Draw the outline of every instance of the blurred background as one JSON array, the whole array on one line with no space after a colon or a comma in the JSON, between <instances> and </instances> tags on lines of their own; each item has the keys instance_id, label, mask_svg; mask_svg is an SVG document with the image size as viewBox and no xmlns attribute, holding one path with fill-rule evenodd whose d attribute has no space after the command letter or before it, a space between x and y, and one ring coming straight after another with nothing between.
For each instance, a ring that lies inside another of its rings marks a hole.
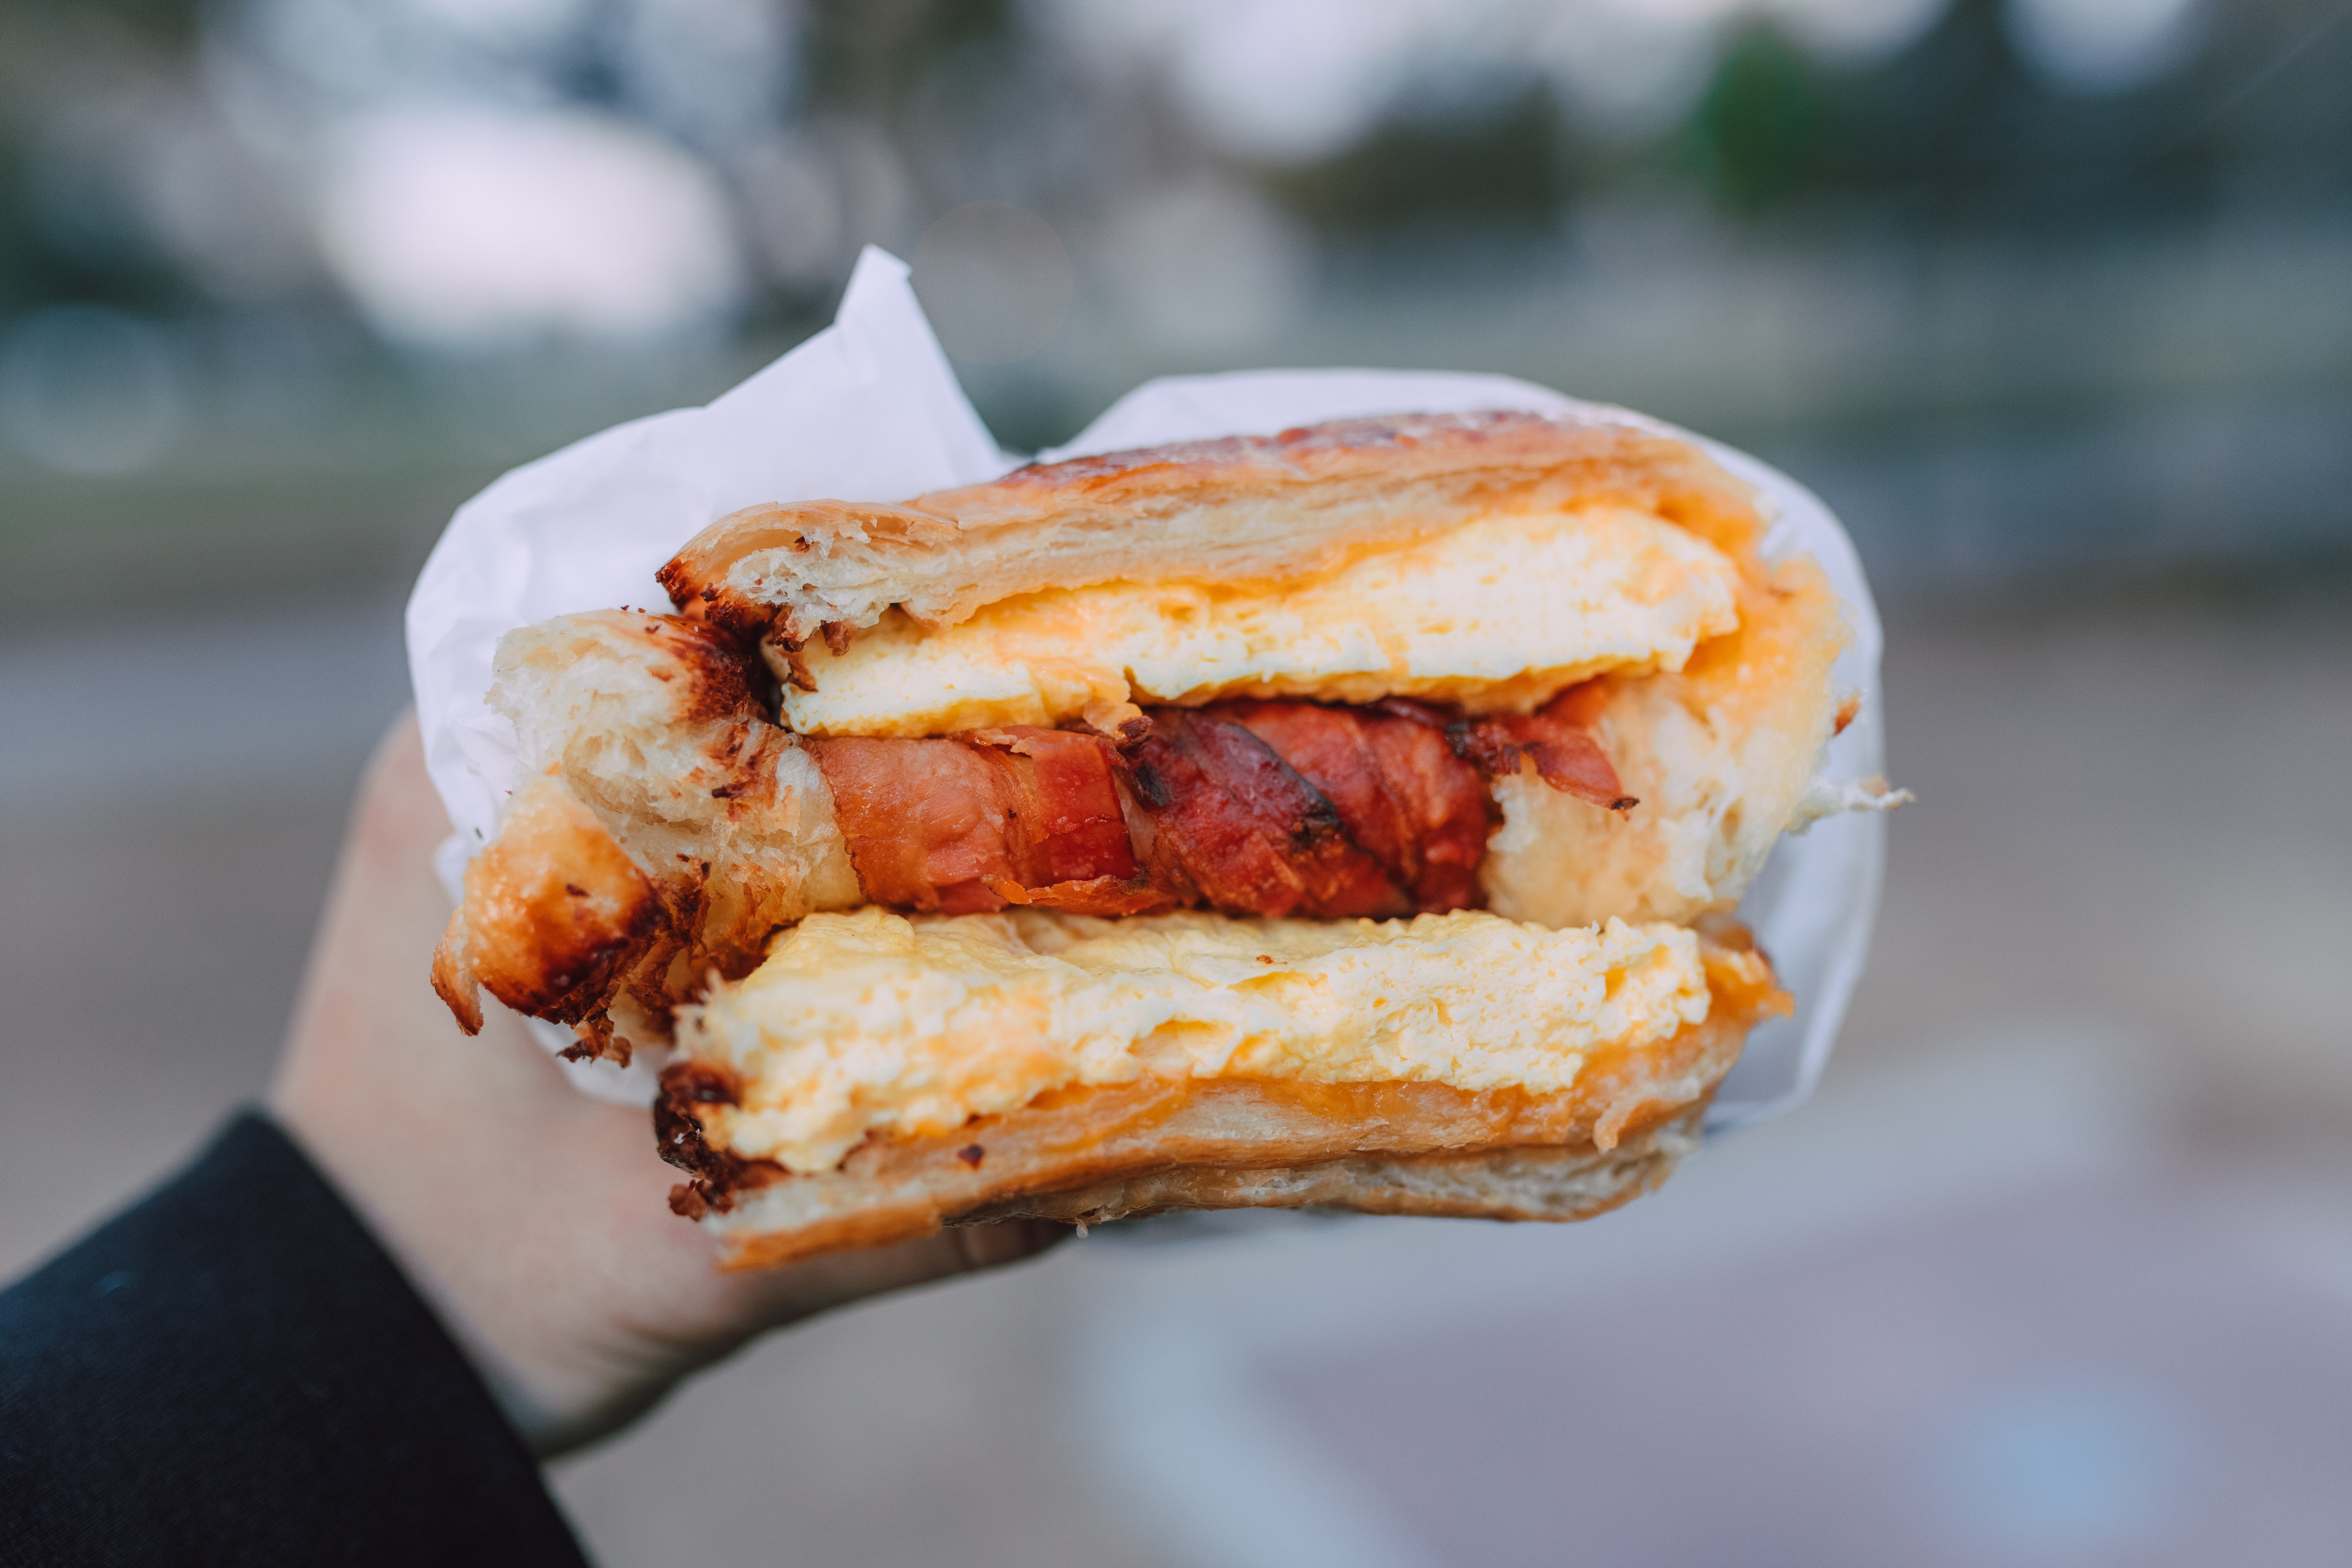
<instances>
[{"instance_id":1,"label":"blurred background","mask_svg":"<svg viewBox=\"0 0 2352 1568\"><path fill-rule=\"evenodd\" d=\"M1879 950L1821 1100L1706 1152L1659 1198L1568 1231L1286 1219L1112 1227L1026 1273L867 1309L766 1345L557 1479L599 1560L623 1563L2064 1563L2340 1561L2352 1520L2352 4L2345 0L0 0L0 1268L13 1273L181 1159L267 1076L359 762L404 700L399 601L451 509L504 468L625 417L709 398L824 323L862 244L899 253L981 412L1009 448L1055 443L1150 374L1267 364L1498 370L1660 415L1762 453L1823 493L1854 533L1885 609L1892 773L1922 798L1895 816Z\"/></svg>"}]
</instances>

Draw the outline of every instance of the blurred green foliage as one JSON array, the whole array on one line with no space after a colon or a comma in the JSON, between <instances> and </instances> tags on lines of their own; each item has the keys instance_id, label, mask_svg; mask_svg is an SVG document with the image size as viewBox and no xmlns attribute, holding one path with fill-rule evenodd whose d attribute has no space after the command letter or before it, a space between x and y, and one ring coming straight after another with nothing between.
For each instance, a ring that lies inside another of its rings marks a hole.
<instances>
[{"instance_id":1,"label":"blurred green foliage","mask_svg":"<svg viewBox=\"0 0 2352 1568\"><path fill-rule=\"evenodd\" d=\"M1815 170L1826 125L1817 73L1771 30L1749 29L1727 50L1687 130L1695 157L1718 202L1734 212L1756 212L1801 187Z\"/></svg>"},{"instance_id":2,"label":"blurred green foliage","mask_svg":"<svg viewBox=\"0 0 2352 1568\"><path fill-rule=\"evenodd\" d=\"M1570 199L1573 187L1572 137L1552 96L1536 84L1506 80L1457 87L1434 106L1390 115L1353 147L1328 160L1270 174L1269 189L1320 231L1352 239L1440 226L1467 225L1487 229L1548 225Z\"/></svg>"}]
</instances>

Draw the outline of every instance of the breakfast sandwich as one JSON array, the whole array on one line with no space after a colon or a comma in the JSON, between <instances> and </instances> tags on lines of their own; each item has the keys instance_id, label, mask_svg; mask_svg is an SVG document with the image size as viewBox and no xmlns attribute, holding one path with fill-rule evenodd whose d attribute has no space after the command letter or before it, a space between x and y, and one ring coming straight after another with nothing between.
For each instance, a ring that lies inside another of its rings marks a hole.
<instances>
[{"instance_id":1,"label":"breakfast sandwich","mask_svg":"<svg viewBox=\"0 0 2352 1568\"><path fill-rule=\"evenodd\" d=\"M1023 1215L1085 1223L1172 1208L1322 1205L1374 1212L1569 1220L1614 1206L1665 1177L1755 1024L1792 1005L1732 910L1780 835L1820 811L1891 803L1880 787L1818 787L1823 747L1854 711L1830 678L1847 635L1833 592L1811 559L1765 560L1757 498L1690 444L1622 423L1501 412L1364 419L1041 465L898 505L816 500L751 507L711 524L659 572L673 610L602 609L511 631L499 645L489 702L512 723L527 776L472 864L431 975L465 1028L481 1026L481 996L575 1030L577 1057L662 1056L656 1138L689 1178L672 1196L746 1268Z\"/></svg>"}]
</instances>

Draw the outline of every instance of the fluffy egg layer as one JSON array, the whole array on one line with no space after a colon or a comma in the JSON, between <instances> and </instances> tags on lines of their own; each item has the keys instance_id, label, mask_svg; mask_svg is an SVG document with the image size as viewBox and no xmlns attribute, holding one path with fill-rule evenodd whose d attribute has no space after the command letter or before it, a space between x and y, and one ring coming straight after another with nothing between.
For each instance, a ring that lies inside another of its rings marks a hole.
<instances>
[{"instance_id":1,"label":"fluffy egg layer","mask_svg":"<svg viewBox=\"0 0 2352 1568\"><path fill-rule=\"evenodd\" d=\"M1140 1076L1295 1079L1320 1083L1426 1081L1474 1091L1517 1087L1538 1094L1569 1089L1596 1051L1655 1045L1707 1018L1711 990L1696 935L1673 924L1608 923L1554 931L1476 911L1390 921L1247 921L1192 913L1110 921L1033 910L913 920L872 908L810 916L777 941L759 970L679 1013L678 1042L699 1059L730 1065L744 1087L740 1106L710 1105L698 1112L714 1145L801 1172L828 1171L872 1131L912 1137L950 1131L973 1117L1013 1110L1056 1088L1130 1082Z\"/></svg>"},{"instance_id":2,"label":"fluffy egg layer","mask_svg":"<svg viewBox=\"0 0 2352 1568\"><path fill-rule=\"evenodd\" d=\"M1721 552L1681 527L1622 505L1496 514L1408 545L1362 555L1330 572L1283 584L1113 583L1002 600L955 626L929 629L895 612L838 655L814 642L802 654L815 690L783 684L783 718L801 733L907 736L1019 723L1050 725L1129 701L1197 704L1225 696L1300 696L1352 703L1401 694L1459 702L1473 711L1528 710L1572 683L1614 668L1680 669L1699 641L1737 628L1737 566Z\"/></svg>"}]
</instances>

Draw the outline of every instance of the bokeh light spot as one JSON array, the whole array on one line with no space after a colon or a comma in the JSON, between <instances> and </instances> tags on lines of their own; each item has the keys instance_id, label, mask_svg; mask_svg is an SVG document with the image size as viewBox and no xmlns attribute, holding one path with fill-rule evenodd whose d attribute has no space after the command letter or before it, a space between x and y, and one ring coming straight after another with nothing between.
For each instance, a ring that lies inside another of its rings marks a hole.
<instances>
[{"instance_id":1,"label":"bokeh light spot","mask_svg":"<svg viewBox=\"0 0 2352 1568\"><path fill-rule=\"evenodd\" d=\"M396 339L457 347L545 334L595 339L646 338L725 319L740 302L740 268L725 198L704 164L627 121L581 110L416 110L369 116L346 139L331 174L320 234L331 264L379 329Z\"/></svg>"},{"instance_id":2,"label":"bokeh light spot","mask_svg":"<svg viewBox=\"0 0 2352 1568\"><path fill-rule=\"evenodd\" d=\"M2154 80L2185 59L2194 40L2200 17L2196 0L2009 0L2005 19L2010 37L2024 58L2053 84L2079 92L2119 91Z\"/></svg>"}]
</instances>

